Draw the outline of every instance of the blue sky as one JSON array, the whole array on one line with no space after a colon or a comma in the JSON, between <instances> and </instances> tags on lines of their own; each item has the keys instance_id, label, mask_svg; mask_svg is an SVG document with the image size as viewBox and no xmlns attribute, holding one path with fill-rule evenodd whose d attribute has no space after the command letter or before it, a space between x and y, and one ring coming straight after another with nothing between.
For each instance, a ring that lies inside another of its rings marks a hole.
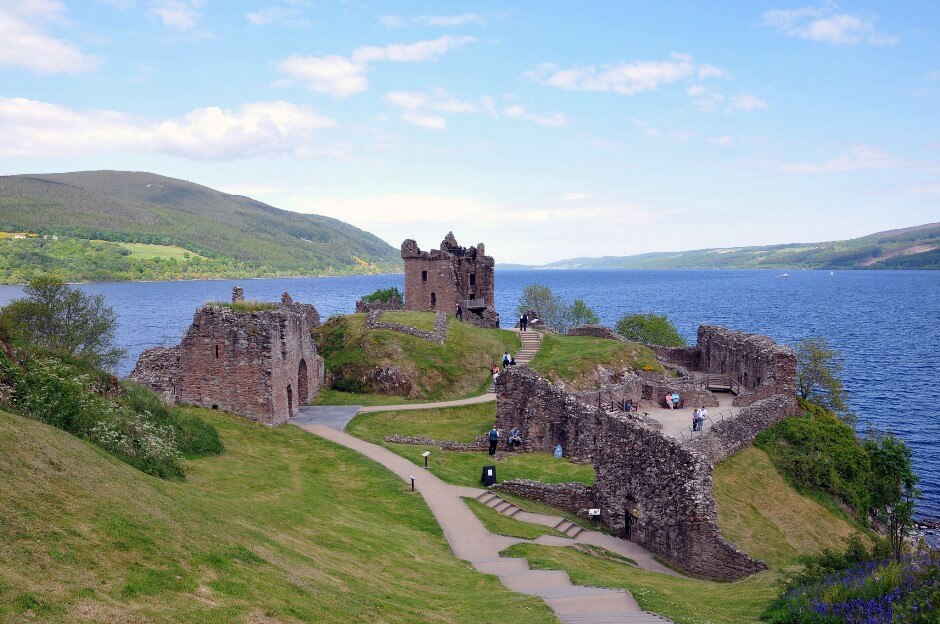
<instances>
[{"instance_id":1,"label":"blue sky","mask_svg":"<svg viewBox=\"0 0 940 624\"><path fill-rule=\"evenodd\" d=\"M0 0L0 174L97 169L146 170L253 197L282 208L334 216L372 232L396 246L408 236L431 248L451 229L465 245L483 240L497 261L535 263L570 257L835 239L940 220L940 4L932 2L865 3L789 2L586 3L536 2L351 2L176 0Z\"/></svg>"}]
</instances>

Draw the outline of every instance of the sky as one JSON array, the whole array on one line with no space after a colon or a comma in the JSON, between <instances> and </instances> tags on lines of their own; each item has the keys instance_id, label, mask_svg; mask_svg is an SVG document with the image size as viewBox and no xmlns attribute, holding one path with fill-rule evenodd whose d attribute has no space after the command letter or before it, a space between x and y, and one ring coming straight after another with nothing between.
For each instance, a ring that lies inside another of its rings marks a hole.
<instances>
[{"instance_id":1,"label":"sky","mask_svg":"<svg viewBox=\"0 0 940 624\"><path fill-rule=\"evenodd\" d=\"M940 220L940 2L873 2L744 1L686 2L418 2L178 0L0 0L0 175L102 169L149 171L245 195L288 210L333 216L373 233L395 246L412 237L425 249L435 247L450 229L465 246L482 241L498 262L535 264L571 257L842 239Z\"/></svg>"}]
</instances>

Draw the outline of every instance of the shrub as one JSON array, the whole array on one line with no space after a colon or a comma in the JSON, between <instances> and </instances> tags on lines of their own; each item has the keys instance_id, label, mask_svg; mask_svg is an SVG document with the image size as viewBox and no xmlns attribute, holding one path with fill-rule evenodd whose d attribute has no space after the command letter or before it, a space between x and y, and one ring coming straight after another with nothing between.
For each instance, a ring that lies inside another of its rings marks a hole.
<instances>
[{"instance_id":1,"label":"shrub","mask_svg":"<svg viewBox=\"0 0 940 624\"><path fill-rule=\"evenodd\" d=\"M665 315L649 314L636 314L624 316L616 322L616 331L630 341L669 347L685 346L686 342L672 323Z\"/></svg>"},{"instance_id":2,"label":"shrub","mask_svg":"<svg viewBox=\"0 0 940 624\"><path fill-rule=\"evenodd\" d=\"M396 298L401 301L404 301L404 296L396 286L384 289L378 289L372 293L361 298L364 303L371 303L380 301L387 303Z\"/></svg>"},{"instance_id":3,"label":"shrub","mask_svg":"<svg viewBox=\"0 0 940 624\"><path fill-rule=\"evenodd\" d=\"M177 448L184 457L190 458L211 455L218 455L224 453L224 447L215 428L196 416L168 405L155 393L134 382L126 381L121 383L121 395L120 400L123 405L134 412L148 414L150 422L172 428Z\"/></svg>"}]
</instances>

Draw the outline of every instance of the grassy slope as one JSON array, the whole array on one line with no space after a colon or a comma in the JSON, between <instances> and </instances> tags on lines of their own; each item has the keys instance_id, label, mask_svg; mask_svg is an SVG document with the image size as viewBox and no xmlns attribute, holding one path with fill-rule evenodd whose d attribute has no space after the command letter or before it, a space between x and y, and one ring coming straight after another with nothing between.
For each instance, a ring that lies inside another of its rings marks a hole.
<instances>
[{"instance_id":1,"label":"grassy slope","mask_svg":"<svg viewBox=\"0 0 940 624\"><path fill-rule=\"evenodd\" d=\"M435 314L431 312L420 312L412 311L395 310L391 311L384 311L379 316L378 321L381 322L395 323L416 328L425 331L433 331L434 326Z\"/></svg>"},{"instance_id":2,"label":"grassy slope","mask_svg":"<svg viewBox=\"0 0 940 624\"><path fill-rule=\"evenodd\" d=\"M179 261L185 261L197 254L181 247L174 245L160 245L144 243L119 243L120 246L131 252L131 257L137 259L146 260L158 258L163 259L168 259L173 258Z\"/></svg>"},{"instance_id":3,"label":"grassy slope","mask_svg":"<svg viewBox=\"0 0 940 624\"><path fill-rule=\"evenodd\" d=\"M549 527L520 521L503 515L480 502L466 497L465 502L481 521L488 531L492 533L525 539L535 539L542 535L565 537L562 533Z\"/></svg>"},{"instance_id":4,"label":"grassy slope","mask_svg":"<svg viewBox=\"0 0 940 624\"><path fill-rule=\"evenodd\" d=\"M266 272L304 274L338 272L368 272L361 260L385 270L398 270L401 265L398 251L373 235L335 219L281 210L246 197L227 194L189 182L143 172L94 171L0 177L0 229L7 231L28 231L66 235L77 238L176 245L213 258L221 256L267 268Z\"/></svg>"},{"instance_id":5,"label":"grassy slope","mask_svg":"<svg viewBox=\"0 0 940 624\"><path fill-rule=\"evenodd\" d=\"M720 583L652 574L634 567L596 558L570 548L561 548L521 544L508 549L504 555L526 557L535 569L566 569L577 584L629 589L643 608L666 616L680 624L756 624L765 608L779 593L780 572L791 566L796 555L819 552L824 548L843 548L843 539L855 531L845 517L796 492L774 468L764 451L751 447L715 466L715 493L722 534L739 548L768 562L770 570L734 583Z\"/></svg>"},{"instance_id":6,"label":"grassy slope","mask_svg":"<svg viewBox=\"0 0 940 624\"><path fill-rule=\"evenodd\" d=\"M541 601L509 593L494 578L480 575L452 556L439 528L420 496L410 494L404 484L376 464L290 426L271 430L225 414L198 412L219 429L228 450L224 456L186 462L188 481L179 484L146 476L65 433L30 420L0 412L0 622L19 622L29 613L42 622L227 622L278 623L340 621L427 622L489 622L501 620L508 608L519 621L546 622L554 620Z\"/></svg>"},{"instance_id":7,"label":"grassy slope","mask_svg":"<svg viewBox=\"0 0 940 624\"><path fill-rule=\"evenodd\" d=\"M364 314L355 314L333 318L314 330L314 339L329 371L348 379L354 379L377 366L396 366L414 381L414 388L409 399L416 401L430 401L462 398L482 394L491 382L489 368L507 348L514 352L520 348L519 336L511 331L480 329L452 318L448 318L448 336L445 344L441 345L399 332L384 330L364 330ZM356 404L358 397L354 396L343 399L327 394L317 400L317 404L336 402ZM380 402L373 396L362 401ZM388 401L394 404L400 397ZM359 388L367 394L368 388Z\"/></svg>"},{"instance_id":8,"label":"grassy slope","mask_svg":"<svg viewBox=\"0 0 940 624\"><path fill-rule=\"evenodd\" d=\"M545 334L539 352L530 364L533 368L552 381L562 380L573 390L586 390L596 386L592 373L598 364L623 370L653 370L662 372L663 368L652 352L643 345L587 336L568 336Z\"/></svg>"},{"instance_id":9,"label":"grassy slope","mask_svg":"<svg viewBox=\"0 0 940 624\"><path fill-rule=\"evenodd\" d=\"M357 415L347 426L347 432L360 438L383 446L423 467L423 451L430 451L429 468L433 474L450 483L468 486L478 486L483 466L495 464L490 456L482 452L458 452L442 451L436 447L385 443L382 437L394 433L460 441L471 441L488 430L495 419L495 402L443 409L366 413ZM558 459L547 453L516 453L497 463L497 477L501 481L517 478L525 478L554 483L575 481L592 485L594 478L593 466L573 464L564 459Z\"/></svg>"}]
</instances>

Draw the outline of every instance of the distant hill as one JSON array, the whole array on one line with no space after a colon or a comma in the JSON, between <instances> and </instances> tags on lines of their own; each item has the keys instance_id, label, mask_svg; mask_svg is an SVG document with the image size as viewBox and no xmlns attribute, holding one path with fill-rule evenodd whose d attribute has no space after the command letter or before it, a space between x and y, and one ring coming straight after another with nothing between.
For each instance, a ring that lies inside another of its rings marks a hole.
<instances>
[{"instance_id":1,"label":"distant hill","mask_svg":"<svg viewBox=\"0 0 940 624\"><path fill-rule=\"evenodd\" d=\"M81 279L172 279L176 277L224 277L335 274L401 271L399 251L375 236L336 219L286 211L243 196L231 195L200 185L145 172L93 171L72 173L0 176L0 232L38 234L19 239L9 235L0 240L0 281L9 282L30 272L24 264L67 273L67 277ZM167 253L131 246L127 243L167 246ZM76 272L73 265L90 265Z\"/></svg>"},{"instance_id":2,"label":"distant hill","mask_svg":"<svg viewBox=\"0 0 940 624\"><path fill-rule=\"evenodd\" d=\"M677 252L658 252L627 256L607 256L596 258L577 258L562 260L539 266L499 265L502 269L639 269L687 268L730 269L761 268L770 269L940 269L940 222L881 232L855 239L817 243L797 243L778 245L705 249Z\"/></svg>"}]
</instances>

